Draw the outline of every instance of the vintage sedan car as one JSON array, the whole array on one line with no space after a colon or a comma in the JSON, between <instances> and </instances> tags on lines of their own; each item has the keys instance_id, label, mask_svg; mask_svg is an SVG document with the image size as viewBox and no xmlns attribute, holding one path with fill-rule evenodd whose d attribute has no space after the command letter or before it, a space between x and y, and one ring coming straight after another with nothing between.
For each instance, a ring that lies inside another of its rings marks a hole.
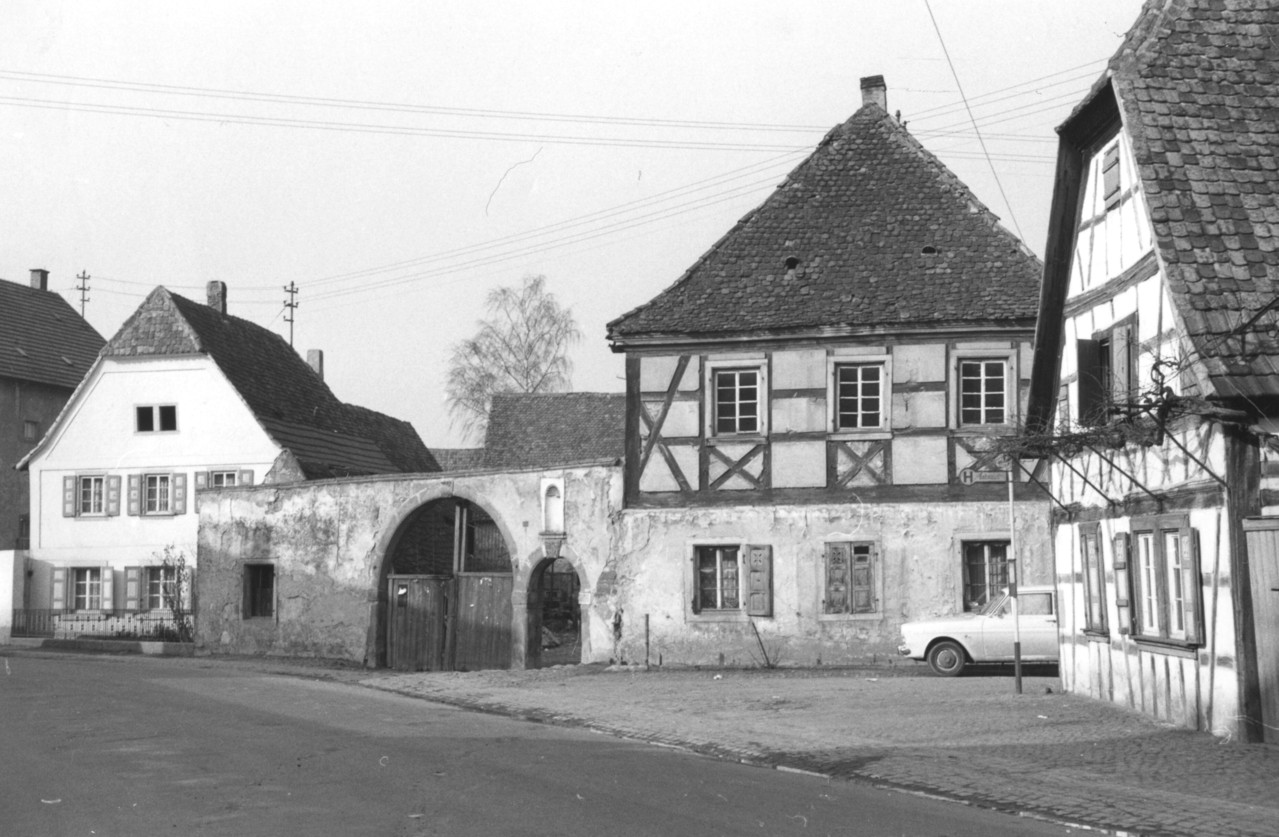
<instances>
[{"instance_id":1,"label":"vintage sedan car","mask_svg":"<svg viewBox=\"0 0 1279 837\"><path fill-rule=\"evenodd\" d=\"M917 660L927 660L933 671L944 676L958 676L969 663L1012 663L1014 659L1014 623L1009 596L1006 589L994 597L979 611L907 622L902 625L902 643L898 650L903 656ZM1059 648L1054 589L1050 586L1021 585L1017 591L1022 662L1058 662Z\"/></svg>"}]
</instances>

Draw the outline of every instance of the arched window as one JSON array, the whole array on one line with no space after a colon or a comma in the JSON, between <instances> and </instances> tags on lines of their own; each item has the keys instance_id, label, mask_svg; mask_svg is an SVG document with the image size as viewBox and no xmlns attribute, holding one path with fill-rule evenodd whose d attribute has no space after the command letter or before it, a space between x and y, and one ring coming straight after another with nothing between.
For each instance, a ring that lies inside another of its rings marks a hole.
<instances>
[{"instance_id":1,"label":"arched window","mask_svg":"<svg viewBox=\"0 0 1279 837\"><path fill-rule=\"evenodd\" d=\"M543 531L550 532L564 532L564 518L563 499L560 487L555 484L546 486L543 501Z\"/></svg>"}]
</instances>

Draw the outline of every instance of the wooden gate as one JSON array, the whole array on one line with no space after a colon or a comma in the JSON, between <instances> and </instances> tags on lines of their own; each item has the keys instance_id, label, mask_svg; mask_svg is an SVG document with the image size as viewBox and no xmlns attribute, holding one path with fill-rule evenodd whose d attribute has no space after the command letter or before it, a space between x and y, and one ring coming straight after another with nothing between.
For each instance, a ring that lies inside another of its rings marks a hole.
<instances>
[{"instance_id":1,"label":"wooden gate","mask_svg":"<svg viewBox=\"0 0 1279 837\"><path fill-rule=\"evenodd\" d=\"M447 650L449 633L447 626L453 580L444 576L390 575L388 593L389 610L388 627L388 667L403 671L433 671L447 669Z\"/></svg>"},{"instance_id":2,"label":"wooden gate","mask_svg":"<svg viewBox=\"0 0 1279 837\"><path fill-rule=\"evenodd\" d=\"M513 576L506 574L468 574L456 577L457 605L452 619L454 643L453 669L460 671L488 669L507 669L511 666Z\"/></svg>"},{"instance_id":3,"label":"wooden gate","mask_svg":"<svg viewBox=\"0 0 1279 837\"><path fill-rule=\"evenodd\" d=\"M1279 517L1244 519L1247 541L1248 555L1251 571L1251 592L1256 644L1256 661L1259 681L1265 743L1279 743Z\"/></svg>"}]
</instances>

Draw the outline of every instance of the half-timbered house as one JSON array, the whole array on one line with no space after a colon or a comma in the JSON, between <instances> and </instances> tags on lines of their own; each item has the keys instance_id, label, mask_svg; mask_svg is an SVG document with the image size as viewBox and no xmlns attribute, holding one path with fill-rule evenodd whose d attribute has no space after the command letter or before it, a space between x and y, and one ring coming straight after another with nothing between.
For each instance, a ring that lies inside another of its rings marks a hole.
<instances>
[{"instance_id":1,"label":"half-timbered house","mask_svg":"<svg viewBox=\"0 0 1279 837\"><path fill-rule=\"evenodd\" d=\"M626 354L627 414L625 500L615 557L624 656L688 663L820 664L894 655L904 619L975 609L1009 581L1009 565L1020 560L1024 578L1046 580L1051 572L1046 498L1020 470L1011 497L992 442L1020 425L1027 389L1041 264L974 195L888 112L883 78L862 79L863 105L848 121L834 128L763 204L748 214L666 291L608 325L613 350Z\"/></svg>"},{"instance_id":2,"label":"half-timbered house","mask_svg":"<svg viewBox=\"0 0 1279 837\"><path fill-rule=\"evenodd\" d=\"M1256 740L1279 731L1279 459L1274 452L1279 419L1279 179L1274 156L1279 133L1279 98L1275 94L1279 8L1267 0L1150 0L1098 82L1061 128L1025 450L1053 457L1054 535L1062 637L1061 678L1066 689L1124 705L1173 724Z\"/></svg>"}]
</instances>

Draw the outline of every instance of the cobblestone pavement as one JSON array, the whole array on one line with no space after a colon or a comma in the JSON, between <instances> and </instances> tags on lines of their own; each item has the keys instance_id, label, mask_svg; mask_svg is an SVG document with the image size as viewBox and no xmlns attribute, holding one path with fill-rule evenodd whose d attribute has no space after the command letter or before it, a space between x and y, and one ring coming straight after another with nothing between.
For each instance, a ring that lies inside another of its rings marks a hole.
<instances>
[{"instance_id":1,"label":"cobblestone pavement","mask_svg":"<svg viewBox=\"0 0 1279 837\"><path fill-rule=\"evenodd\" d=\"M934 677L911 665L890 668L846 670L607 670L598 666L567 666L528 671L381 674L358 681L363 685L479 710L592 729L730 759L938 795L976 805L1089 826L1120 835L1279 835L1279 746L1240 744L1159 724L1132 712L1085 698L1060 694L1056 677L1024 677L1023 694L1015 695L1013 678L1005 673L949 679Z\"/></svg>"}]
</instances>

